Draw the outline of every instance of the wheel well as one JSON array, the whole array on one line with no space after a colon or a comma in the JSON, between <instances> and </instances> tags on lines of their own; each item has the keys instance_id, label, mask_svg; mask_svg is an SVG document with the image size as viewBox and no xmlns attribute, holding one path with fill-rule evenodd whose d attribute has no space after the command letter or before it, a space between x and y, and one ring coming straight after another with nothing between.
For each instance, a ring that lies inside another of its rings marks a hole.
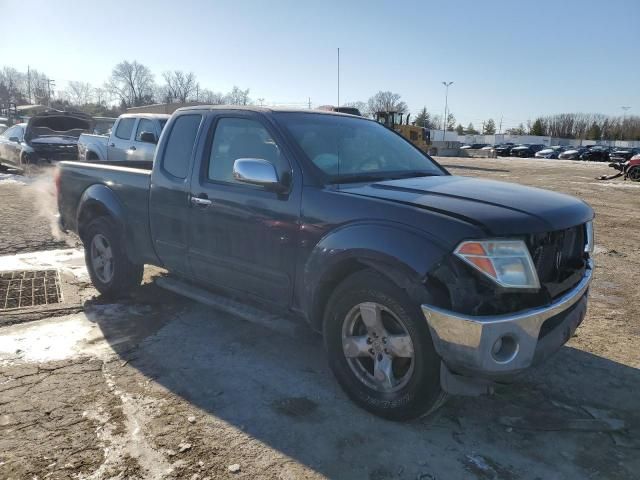
<instances>
[{"instance_id":1,"label":"wheel well","mask_svg":"<svg viewBox=\"0 0 640 480\"><path fill-rule=\"evenodd\" d=\"M86 156L87 160L99 160L99 159L98 155L94 152L92 151L88 151Z\"/></svg>"},{"instance_id":2,"label":"wheel well","mask_svg":"<svg viewBox=\"0 0 640 480\"><path fill-rule=\"evenodd\" d=\"M87 206L83 208L78 219L78 233L81 239L84 239L85 230L89 223L94 219L103 216L110 216L109 212L102 204L96 203Z\"/></svg>"},{"instance_id":3,"label":"wheel well","mask_svg":"<svg viewBox=\"0 0 640 480\"><path fill-rule=\"evenodd\" d=\"M328 272L324 276L318 284L316 293L313 298L313 303L311 315L311 324L313 328L319 331L322 329L322 324L326 305L330 296L337 286L341 282L350 275L358 271L368 268L368 266L356 259L350 259L342 262L337 265Z\"/></svg>"}]
</instances>

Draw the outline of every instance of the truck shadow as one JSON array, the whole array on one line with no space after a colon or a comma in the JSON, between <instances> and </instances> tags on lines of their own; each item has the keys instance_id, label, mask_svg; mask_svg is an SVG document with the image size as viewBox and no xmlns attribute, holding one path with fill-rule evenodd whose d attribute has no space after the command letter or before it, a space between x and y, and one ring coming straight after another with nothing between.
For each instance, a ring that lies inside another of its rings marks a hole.
<instances>
[{"instance_id":1,"label":"truck shadow","mask_svg":"<svg viewBox=\"0 0 640 480\"><path fill-rule=\"evenodd\" d=\"M146 377L212 417L221 420L314 471L331 478L515 478L583 477L596 470L611 478L630 478L640 465L631 450L620 455L619 441L635 442L640 449L638 402L640 395L640 370L566 346L544 365L525 376L519 384L499 387L493 397L453 398L435 415L403 424L381 420L355 407L338 387L327 366L321 338L303 325L291 324L291 330L258 325L184 300L176 306L170 295L152 285L145 285L147 295L165 299L151 306L136 325L124 315L105 315L100 306L87 306L87 317L98 325L115 352ZM574 432L560 422L556 432L504 427L503 418L545 418L553 424L555 418L591 418L583 406L594 407L626 422L626 431L619 432L621 440L600 432ZM214 445L201 440L198 453L201 458L216 454Z\"/></svg>"}]
</instances>

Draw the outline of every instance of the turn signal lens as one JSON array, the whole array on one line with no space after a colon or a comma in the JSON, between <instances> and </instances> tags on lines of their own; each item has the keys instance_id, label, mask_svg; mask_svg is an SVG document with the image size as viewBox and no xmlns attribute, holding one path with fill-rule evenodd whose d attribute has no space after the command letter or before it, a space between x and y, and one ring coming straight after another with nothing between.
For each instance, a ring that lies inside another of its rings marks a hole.
<instances>
[{"instance_id":1,"label":"turn signal lens","mask_svg":"<svg viewBox=\"0 0 640 480\"><path fill-rule=\"evenodd\" d=\"M535 267L525 243L521 240L486 240L482 241L464 241L455 249L454 254L471 266L481 272L499 285L508 288L539 288L540 286Z\"/></svg>"}]
</instances>

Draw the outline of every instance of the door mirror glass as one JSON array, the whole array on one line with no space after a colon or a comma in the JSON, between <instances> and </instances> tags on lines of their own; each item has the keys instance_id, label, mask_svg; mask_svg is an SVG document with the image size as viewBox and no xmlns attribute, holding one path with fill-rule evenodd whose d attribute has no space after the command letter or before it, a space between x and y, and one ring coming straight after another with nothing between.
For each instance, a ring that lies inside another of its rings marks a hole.
<instances>
[{"instance_id":1,"label":"door mirror glass","mask_svg":"<svg viewBox=\"0 0 640 480\"><path fill-rule=\"evenodd\" d=\"M143 131L140 135L140 140L141 142L157 144L157 140L155 134L152 132Z\"/></svg>"},{"instance_id":2,"label":"door mirror glass","mask_svg":"<svg viewBox=\"0 0 640 480\"><path fill-rule=\"evenodd\" d=\"M9 136L9 141L16 143L20 143L20 139L19 138L15 136L11 136L10 138Z\"/></svg>"},{"instance_id":3,"label":"door mirror glass","mask_svg":"<svg viewBox=\"0 0 640 480\"><path fill-rule=\"evenodd\" d=\"M285 189L279 181L275 166L267 160L254 158L240 158L235 160L233 167L233 176L236 181L249 184L261 186L268 190L281 191Z\"/></svg>"}]
</instances>

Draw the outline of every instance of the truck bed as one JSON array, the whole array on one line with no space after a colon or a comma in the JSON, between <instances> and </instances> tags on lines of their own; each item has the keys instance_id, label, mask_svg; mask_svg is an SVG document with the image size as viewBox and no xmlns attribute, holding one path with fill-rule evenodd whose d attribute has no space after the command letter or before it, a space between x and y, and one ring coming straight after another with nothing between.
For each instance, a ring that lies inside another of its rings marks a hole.
<instances>
[{"instance_id":1,"label":"truck bed","mask_svg":"<svg viewBox=\"0 0 640 480\"><path fill-rule=\"evenodd\" d=\"M145 168L134 168L127 166L121 166L122 162L112 162L117 165L105 164L108 162L98 162L94 163L65 161L59 163L59 179L58 204L61 217L61 224L66 229L78 233L78 207L84 196L108 194L107 190L111 191L117 199L115 207L122 213L127 236L133 249L131 253L140 258L145 258L153 249L150 236L149 225L149 199L151 172L149 162L131 162L135 163L143 163Z\"/></svg>"}]
</instances>

